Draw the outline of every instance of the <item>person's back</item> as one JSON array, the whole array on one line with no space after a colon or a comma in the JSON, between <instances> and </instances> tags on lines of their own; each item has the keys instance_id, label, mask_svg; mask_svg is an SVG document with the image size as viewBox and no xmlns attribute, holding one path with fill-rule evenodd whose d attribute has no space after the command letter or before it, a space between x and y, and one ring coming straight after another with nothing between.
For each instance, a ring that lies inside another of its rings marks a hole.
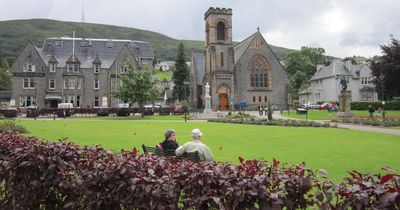
<instances>
[{"instance_id":1,"label":"person's back","mask_svg":"<svg viewBox=\"0 0 400 210\"><path fill-rule=\"evenodd\" d=\"M185 144L177 148L175 152L177 156L183 155L184 153L197 151L201 160L213 161L213 156L211 151L208 146L207 146L201 142L201 138L202 134L200 130L195 128L192 132L192 134L193 140L185 143Z\"/></svg>"}]
</instances>

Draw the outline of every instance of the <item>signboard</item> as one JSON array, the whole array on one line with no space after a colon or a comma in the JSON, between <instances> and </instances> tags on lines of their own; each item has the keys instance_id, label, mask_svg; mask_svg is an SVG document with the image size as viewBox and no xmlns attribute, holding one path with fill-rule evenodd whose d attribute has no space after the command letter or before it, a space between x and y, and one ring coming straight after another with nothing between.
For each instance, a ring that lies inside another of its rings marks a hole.
<instances>
[{"instance_id":1,"label":"signboard","mask_svg":"<svg viewBox=\"0 0 400 210\"><path fill-rule=\"evenodd\" d=\"M235 104L235 100L234 99L230 99L229 102L230 105L234 105Z\"/></svg>"},{"instance_id":2,"label":"signboard","mask_svg":"<svg viewBox=\"0 0 400 210\"><path fill-rule=\"evenodd\" d=\"M218 98L214 98L213 100L213 104L216 105L220 104L219 103L219 99Z\"/></svg>"},{"instance_id":3,"label":"signboard","mask_svg":"<svg viewBox=\"0 0 400 210\"><path fill-rule=\"evenodd\" d=\"M239 104L239 107L242 108L246 108L248 106L248 102L245 100L241 100Z\"/></svg>"}]
</instances>

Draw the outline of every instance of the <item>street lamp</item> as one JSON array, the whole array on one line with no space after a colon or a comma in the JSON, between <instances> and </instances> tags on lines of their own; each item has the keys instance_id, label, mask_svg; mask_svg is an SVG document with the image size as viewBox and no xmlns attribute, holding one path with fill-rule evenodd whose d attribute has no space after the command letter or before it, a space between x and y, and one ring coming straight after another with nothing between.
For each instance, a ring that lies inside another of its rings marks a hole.
<instances>
[{"instance_id":1,"label":"street lamp","mask_svg":"<svg viewBox=\"0 0 400 210\"><path fill-rule=\"evenodd\" d=\"M184 114L185 122L187 122L187 103L186 92L186 88L189 83L190 82L185 81L183 82L183 86L184 94L183 92L184 96Z\"/></svg>"},{"instance_id":2,"label":"street lamp","mask_svg":"<svg viewBox=\"0 0 400 210\"><path fill-rule=\"evenodd\" d=\"M385 106L384 93L383 85L384 75L382 74L380 75L381 87L381 92L382 108L382 117L384 121L385 119L385 113L384 104Z\"/></svg>"}]
</instances>

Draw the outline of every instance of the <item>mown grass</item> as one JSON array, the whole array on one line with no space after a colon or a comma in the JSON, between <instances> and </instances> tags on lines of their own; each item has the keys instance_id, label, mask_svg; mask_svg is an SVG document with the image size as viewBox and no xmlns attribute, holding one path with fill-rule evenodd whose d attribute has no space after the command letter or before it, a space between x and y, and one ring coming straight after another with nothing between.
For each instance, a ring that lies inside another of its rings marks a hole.
<instances>
[{"instance_id":1,"label":"mown grass","mask_svg":"<svg viewBox=\"0 0 400 210\"><path fill-rule=\"evenodd\" d=\"M83 145L94 145L99 144L106 148L117 151L121 149L130 150L134 147L141 149L141 144L154 145L162 141L164 131L171 128L176 130L179 143L182 144L190 139L191 129L200 128L204 134L203 140L212 150L217 161L237 163L239 156L249 159L259 158L269 160L276 158L284 162L293 164L305 161L308 167L315 169L326 169L332 179L339 181L345 176L347 171L354 169L365 172L382 172L380 168L386 165L399 171L400 163L398 156L400 149L400 138L394 135L330 128L311 128L264 126L212 123L190 122L185 123L182 121L178 122L114 120L84 119L68 119L66 120L18 120L18 123L24 125L31 132L27 135L52 140L66 138L70 141Z\"/></svg>"},{"instance_id":2,"label":"mown grass","mask_svg":"<svg viewBox=\"0 0 400 210\"><path fill-rule=\"evenodd\" d=\"M308 119L313 120L329 120L338 119L336 116L337 112L329 112L326 110L309 110L308 112ZM282 112L283 116L300 119L306 119L307 115L305 114L297 114L295 110L290 110L290 113L287 111ZM384 113L386 117L394 117L392 116L400 117L400 110L388 110ZM369 114L367 110L351 110L355 117L356 116L364 116L368 118ZM374 112L374 117L378 116L381 117L381 114Z\"/></svg>"}]
</instances>

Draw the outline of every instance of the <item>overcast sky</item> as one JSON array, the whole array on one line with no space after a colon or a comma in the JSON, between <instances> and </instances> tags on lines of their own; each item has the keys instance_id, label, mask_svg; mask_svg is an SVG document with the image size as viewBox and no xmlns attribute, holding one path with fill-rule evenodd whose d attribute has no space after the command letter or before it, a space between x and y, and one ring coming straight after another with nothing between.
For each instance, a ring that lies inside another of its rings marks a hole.
<instances>
[{"instance_id":1,"label":"overcast sky","mask_svg":"<svg viewBox=\"0 0 400 210\"><path fill-rule=\"evenodd\" d=\"M41 18L80 22L82 18L82 5L84 5L85 22L118 25L159 32L177 39L204 40L204 13L210 7L224 7L233 9L233 37L234 41L240 41L256 32L258 27L268 43L273 45L295 49L299 49L303 46L321 47L326 50L326 54L339 57L358 55L368 57L381 54L380 45L390 43L390 34L400 40L400 0L394 0L256 0L104 0L0 0L0 21L7 20Z\"/></svg>"}]
</instances>

